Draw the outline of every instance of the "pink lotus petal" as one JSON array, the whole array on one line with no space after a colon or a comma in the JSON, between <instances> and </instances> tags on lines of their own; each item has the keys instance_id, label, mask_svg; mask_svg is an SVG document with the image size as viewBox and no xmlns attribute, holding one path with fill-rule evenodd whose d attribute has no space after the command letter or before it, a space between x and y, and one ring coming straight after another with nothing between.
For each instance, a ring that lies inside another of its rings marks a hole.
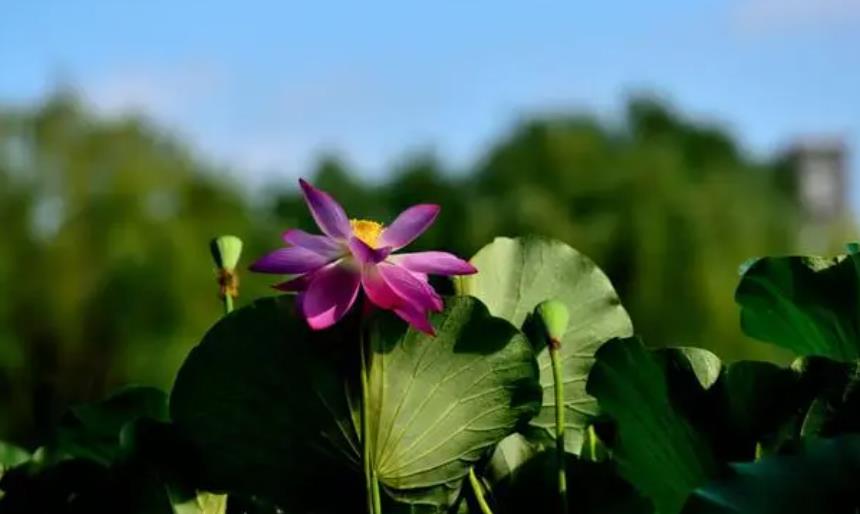
<instances>
[{"instance_id":1,"label":"pink lotus petal","mask_svg":"<svg viewBox=\"0 0 860 514\"><path fill-rule=\"evenodd\" d=\"M407 269L408 272L419 281L426 291L432 298L437 308L431 310L441 311L444 307L442 299L429 283L429 278L427 274L413 271ZM391 262L390 258L388 262Z\"/></svg>"},{"instance_id":2,"label":"pink lotus petal","mask_svg":"<svg viewBox=\"0 0 860 514\"><path fill-rule=\"evenodd\" d=\"M411 274L419 280L423 282L428 283L429 282L429 278L427 274L425 273L416 272L407 269ZM391 262L390 259L389 262Z\"/></svg>"},{"instance_id":3,"label":"pink lotus petal","mask_svg":"<svg viewBox=\"0 0 860 514\"><path fill-rule=\"evenodd\" d=\"M461 259L450 253L437 251L428 251L426 252L420 252L400 254L392 256L389 261L414 272L442 275L463 275L476 273L477 269L473 265L466 261Z\"/></svg>"},{"instance_id":4,"label":"pink lotus petal","mask_svg":"<svg viewBox=\"0 0 860 514\"><path fill-rule=\"evenodd\" d=\"M391 309L398 305L404 303L404 300L393 291L387 284L380 274L377 266L365 266L362 272L362 286L369 300L378 307L382 309Z\"/></svg>"},{"instance_id":5,"label":"pink lotus petal","mask_svg":"<svg viewBox=\"0 0 860 514\"><path fill-rule=\"evenodd\" d=\"M405 306L394 309L395 314L420 331L432 336L435 336L435 330L427 317L426 313L409 306Z\"/></svg>"},{"instance_id":6,"label":"pink lotus petal","mask_svg":"<svg viewBox=\"0 0 860 514\"><path fill-rule=\"evenodd\" d=\"M302 312L311 328L317 330L328 328L341 319L354 303L358 294L361 275L351 266L338 262L316 272L303 296L301 303Z\"/></svg>"},{"instance_id":7,"label":"pink lotus petal","mask_svg":"<svg viewBox=\"0 0 860 514\"><path fill-rule=\"evenodd\" d=\"M287 292L298 292L306 290L310 283L313 277L313 273L306 273L308 274L301 275L290 280L277 284L273 286L275 289Z\"/></svg>"},{"instance_id":8,"label":"pink lotus petal","mask_svg":"<svg viewBox=\"0 0 860 514\"><path fill-rule=\"evenodd\" d=\"M436 294L428 284L418 279L405 269L389 263L380 263L377 267L379 274L392 291L398 296L403 299L404 303L422 311L427 310L441 310L441 301Z\"/></svg>"},{"instance_id":9,"label":"pink lotus petal","mask_svg":"<svg viewBox=\"0 0 860 514\"><path fill-rule=\"evenodd\" d=\"M311 234L299 229L291 229L283 233L282 238L286 243L308 249L325 256L337 256L346 252L342 244L331 238L326 236Z\"/></svg>"},{"instance_id":10,"label":"pink lotus petal","mask_svg":"<svg viewBox=\"0 0 860 514\"><path fill-rule=\"evenodd\" d=\"M421 276L418 274L410 272L411 275L417 278L420 284L432 301L432 308L428 310L439 312L444 309L444 304L441 297L428 282L426 276Z\"/></svg>"},{"instance_id":11,"label":"pink lotus petal","mask_svg":"<svg viewBox=\"0 0 860 514\"><path fill-rule=\"evenodd\" d=\"M381 234L379 240L381 246L390 246L395 250L407 245L423 233L434 221L441 209L438 205L430 204L420 204L409 208L402 212Z\"/></svg>"},{"instance_id":12,"label":"pink lotus petal","mask_svg":"<svg viewBox=\"0 0 860 514\"><path fill-rule=\"evenodd\" d=\"M314 187L303 179L299 180L307 204L312 215L320 229L327 235L333 238L341 239L345 239L350 235L351 231L350 224L346 214L342 207L327 193Z\"/></svg>"},{"instance_id":13,"label":"pink lotus petal","mask_svg":"<svg viewBox=\"0 0 860 514\"><path fill-rule=\"evenodd\" d=\"M384 247L376 249L372 248L357 237L351 236L348 241L348 246L353 256L362 264L375 264L386 259L392 250L391 247Z\"/></svg>"},{"instance_id":14,"label":"pink lotus petal","mask_svg":"<svg viewBox=\"0 0 860 514\"><path fill-rule=\"evenodd\" d=\"M327 264L331 259L310 250L298 246L278 249L262 257L250 266L251 270L257 272L280 274L295 274L304 273L315 270Z\"/></svg>"},{"instance_id":15,"label":"pink lotus petal","mask_svg":"<svg viewBox=\"0 0 860 514\"><path fill-rule=\"evenodd\" d=\"M435 336L435 331L427 319L425 311L410 304L391 289L382 277L377 266L366 266L362 276L362 286L369 300L378 307L383 309L392 310L400 317L420 331L430 334Z\"/></svg>"}]
</instances>

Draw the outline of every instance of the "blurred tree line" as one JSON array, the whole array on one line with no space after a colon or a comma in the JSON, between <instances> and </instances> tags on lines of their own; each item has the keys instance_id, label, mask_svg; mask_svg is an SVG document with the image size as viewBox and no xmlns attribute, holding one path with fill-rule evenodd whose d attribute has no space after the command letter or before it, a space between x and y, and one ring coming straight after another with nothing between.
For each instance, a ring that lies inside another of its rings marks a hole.
<instances>
[{"instance_id":1,"label":"blurred tree line","mask_svg":"<svg viewBox=\"0 0 860 514\"><path fill-rule=\"evenodd\" d=\"M233 233L246 240L245 262L280 244L279 231L292 226L315 229L291 177L262 195L250 196L230 175L196 158L179 142L140 118L101 119L88 112L71 95L59 94L34 108L0 110L0 218L3 232L0 247L0 438L26 445L37 443L68 403L98 398L117 385L134 382L168 387L180 361L221 312L206 242L215 234ZM385 183L367 183L335 157L323 158L309 179L335 195L353 215L390 221L403 207L431 201L444 206L438 222L413 247L446 249L467 257L498 235L542 234L564 240L591 257L610 275L639 331L651 345L695 345L713 349L724 358L785 358L772 349L742 338L732 297L739 265L750 256L794 252L801 219L792 196L776 185L783 171L779 165L751 160L729 135L715 128L684 119L660 103L642 98L630 101L622 123L611 125L587 116L558 116L523 122L468 170L449 170L431 156L415 156L391 170ZM240 304L267 293L271 277L244 274ZM844 228L833 228L832 242L845 238Z\"/></svg>"}]
</instances>

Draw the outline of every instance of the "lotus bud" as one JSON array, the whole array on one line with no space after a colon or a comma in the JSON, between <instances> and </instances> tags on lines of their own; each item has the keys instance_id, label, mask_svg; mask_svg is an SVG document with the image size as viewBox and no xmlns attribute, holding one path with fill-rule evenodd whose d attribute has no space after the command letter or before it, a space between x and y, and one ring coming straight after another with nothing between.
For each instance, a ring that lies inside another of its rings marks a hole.
<instances>
[{"instance_id":1,"label":"lotus bud","mask_svg":"<svg viewBox=\"0 0 860 514\"><path fill-rule=\"evenodd\" d=\"M856 254L860 253L860 243L856 242L850 242L845 245L846 250L848 254Z\"/></svg>"},{"instance_id":2,"label":"lotus bud","mask_svg":"<svg viewBox=\"0 0 860 514\"><path fill-rule=\"evenodd\" d=\"M233 298L238 296L238 290L239 282L235 270L241 255L242 245L242 241L238 237L230 235L225 235L213 239L210 243L210 249L215 263L218 269L218 283L220 287L219 294L221 298Z\"/></svg>"},{"instance_id":3,"label":"lotus bud","mask_svg":"<svg viewBox=\"0 0 860 514\"><path fill-rule=\"evenodd\" d=\"M554 349L558 349L561 340L567 329L569 321L569 311L566 305L558 300L546 300L538 305L535 310L536 314L541 320L546 331L548 338L550 347Z\"/></svg>"},{"instance_id":4,"label":"lotus bud","mask_svg":"<svg viewBox=\"0 0 860 514\"><path fill-rule=\"evenodd\" d=\"M216 265L220 269L228 270L232 272L237 266L242 250L242 241L238 237L230 235L225 235L213 239L210 243L210 250Z\"/></svg>"}]
</instances>

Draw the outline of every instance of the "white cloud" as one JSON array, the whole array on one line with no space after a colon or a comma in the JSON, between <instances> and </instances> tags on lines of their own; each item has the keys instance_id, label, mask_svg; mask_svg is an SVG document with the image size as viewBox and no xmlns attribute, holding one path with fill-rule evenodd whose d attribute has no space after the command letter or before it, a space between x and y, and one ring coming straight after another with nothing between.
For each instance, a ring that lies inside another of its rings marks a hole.
<instances>
[{"instance_id":1,"label":"white cloud","mask_svg":"<svg viewBox=\"0 0 860 514\"><path fill-rule=\"evenodd\" d=\"M734 12L734 21L742 30L750 32L765 32L848 24L855 24L860 22L860 0L743 0L736 5Z\"/></svg>"}]
</instances>

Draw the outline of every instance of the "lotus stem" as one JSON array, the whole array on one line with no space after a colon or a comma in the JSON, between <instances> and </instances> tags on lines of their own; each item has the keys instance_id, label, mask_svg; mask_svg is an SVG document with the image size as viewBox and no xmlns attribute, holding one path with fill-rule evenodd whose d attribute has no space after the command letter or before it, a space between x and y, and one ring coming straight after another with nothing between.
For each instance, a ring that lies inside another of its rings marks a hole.
<instances>
[{"instance_id":1,"label":"lotus stem","mask_svg":"<svg viewBox=\"0 0 860 514\"><path fill-rule=\"evenodd\" d=\"M589 425L588 430L588 439L589 443L590 457L591 461L598 462L597 454L597 450L598 440L594 425Z\"/></svg>"},{"instance_id":2,"label":"lotus stem","mask_svg":"<svg viewBox=\"0 0 860 514\"><path fill-rule=\"evenodd\" d=\"M564 398L564 378L559 353L561 346L561 341L567 329L569 321L569 312L567 306L559 300L550 299L540 303L534 311L542 322L552 365L555 398L556 450L556 459L559 501L559 513L567 514L568 510L567 486L566 479L565 427L564 412L565 407Z\"/></svg>"},{"instance_id":3,"label":"lotus stem","mask_svg":"<svg viewBox=\"0 0 860 514\"><path fill-rule=\"evenodd\" d=\"M482 514L493 514L492 510L486 500L483 488L473 469L470 466L469 473L469 481Z\"/></svg>"},{"instance_id":4,"label":"lotus stem","mask_svg":"<svg viewBox=\"0 0 860 514\"><path fill-rule=\"evenodd\" d=\"M369 514L382 514L381 500L377 475L373 467L370 442L369 415L369 391L367 349L365 347L369 340L365 335L365 323L362 319L359 338L361 379L361 429L362 459L364 471Z\"/></svg>"},{"instance_id":5,"label":"lotus stem","mask_svg":"<svg viewBox=\"0 0 860 514\"><path fill-rule=\"evenodd\" d=\"M554 385L555 401L556 443L557 471L558 478L559 510L561 514L566 514L568 510L567 488L566 477L565 432L563 378L563 374L559 354L559 342L550 338L549 351L552 364Z\"/></svg>"}]
</instances>

